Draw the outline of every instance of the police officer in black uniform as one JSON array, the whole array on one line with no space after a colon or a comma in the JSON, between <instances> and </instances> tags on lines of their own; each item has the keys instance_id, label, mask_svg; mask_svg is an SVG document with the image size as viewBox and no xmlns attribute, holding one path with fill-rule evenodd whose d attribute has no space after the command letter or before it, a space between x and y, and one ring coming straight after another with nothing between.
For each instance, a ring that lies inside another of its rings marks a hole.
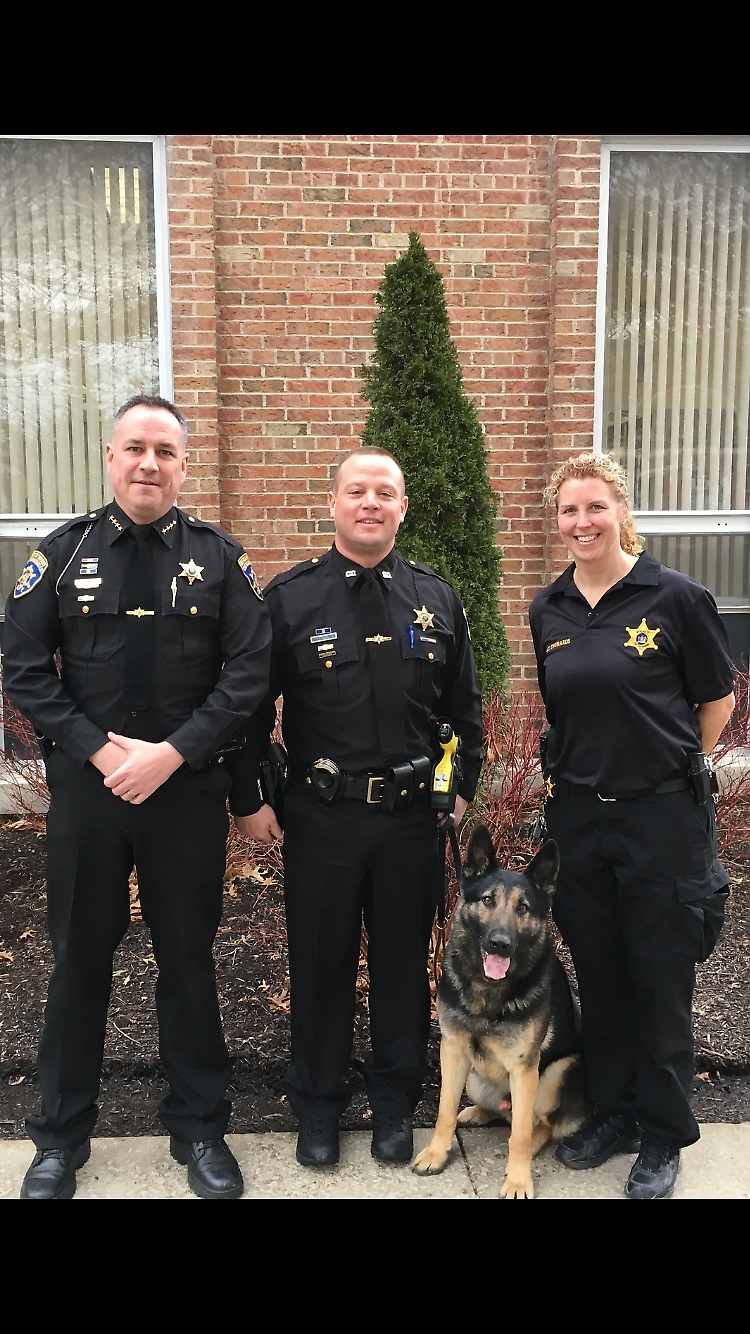
<instances>
[{"instance_id":1,"label":"police officer in black uniform","mask_svg":"<svg viewBox=\"0 0 750 1334\"><path fill-rule=\"evenodd\" d=\"M236 822L243 833L264 842L282 836L276 813L258 797L255 765L269 741L279 695L283 696L283 732L290 774L284 798L284 863L291 994L291 1060L286 1087L299 1123L297 1160L308 1167L334 1164L339 1156L339 1119L347 1101L344 1078L352 1044L356 981L363 918L367 933L371 1058L365 1080L373 1116L372 1154L382 1162L401 1162L412 1157L412 1116L422 1091L430 1017L427 961L430 935L444 875L438 856L438 819L430 794L434 761L447 755L436 741L436 722L444 720L448 733L461 738L462 776L458 779L455 818L460 820L475 791L479 770L482 723L480 695L463 605L452 587L430 569L399 557L392 548L408 504L400 465L384 450L361 447L341 457L328 501L336 530L333 549L276 577L264 591L274 631L270 695L256 723L241 804L249 806L253 790L257 813Z\"/></svg>"},{"instance_id":2,"label":"police officer in black uniform","mask_svg":"<svg viewBox=\"0 0 750 1334\"><path fill-rule=\"evenodd\" d=\"M574 962L581 999L584 1048L590 1093L598 1108L592 1120L558 1146L558 1158L573 1170L599 1166L615 1153L639 1152L625 1186L626 1198L668 1198L674 1189L682 1148L699 1140L699 1129L689 1103L693 1077L692 1003L696 963L706 958L720 933L729 878L716 857L715 815L710 768L706 760L734 709L733 672L727 635L710 592L690 578L662 565L644 551L629 509L626 475L610 455L587 453L571 458L556 470L544 496L556 509L558 529L575 562L531 602L530 621L548 723L545 764L547 829L560 846L562 864L552 911Z\"/></svg>"},{"instance_id":3,"label":"police officer in black uniform","mask_svg":"<svg viewBox=\"0 0 750 1334\"><path fill-rule=\"evenodd\" d=\"M114 952L129 924L129 875L136 866L142 915L149 926L159 973L155 991L161 1052L170 1091L159 1108L174 1159L187 1166L189 1187L203 1198L238 1198L244 1189L240 1169L224 1140L231 1107L226 1095L230 1072L219 1012L212 949L221 914L227 831L228 768L223 759L238 746L243 725L268 691L271 633L270 619L247 555L231 537L174 506L186 469L187 424L176 406L156 396L133 397L118 410L106 454L114 501L55 530L31 556L7 602L3 688L37 730L44 754L51 800L47 819L48 925L55 958L38 1058L42 1106L26 1123L38 1151L23 1181L22 1199L72 1198L78 1169L90 1158L90 1133L95 1124Z\"/></svg>"}]
</instances>

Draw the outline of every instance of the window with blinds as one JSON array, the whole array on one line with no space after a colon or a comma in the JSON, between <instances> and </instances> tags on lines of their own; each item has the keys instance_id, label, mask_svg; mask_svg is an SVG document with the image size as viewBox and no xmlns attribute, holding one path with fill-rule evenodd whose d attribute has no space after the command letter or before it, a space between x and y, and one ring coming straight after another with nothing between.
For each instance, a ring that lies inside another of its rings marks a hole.
<instances>
[{"instance_id":1,"label":"window with blinds","mask_svg":"<svg viewBox=\"0 0 750 1334\"><path fill-rule=\"evenodd\" d=\"M154 142L42 139L0 138L0 538L0 577L2 601L7 595L19 548L68 516L101 504L108 494L103 454L116 407L136 392L160 392L154 183Z\"/></svg>"},{"instance_id":2,"label":"window with blinds","mask_svg":"<svg viewBox=\"0 0 750 1334\"><path fill-rule=\"evenodd\" d=\"M639 527L656 557L707 584L725 610L750 612L750 501L749 492L750 364L750 152L610 147L603 157L603 217L606 221L606 272L602 332L601 449L615 453L628 472Z\"/></svg>"}]
</instances>

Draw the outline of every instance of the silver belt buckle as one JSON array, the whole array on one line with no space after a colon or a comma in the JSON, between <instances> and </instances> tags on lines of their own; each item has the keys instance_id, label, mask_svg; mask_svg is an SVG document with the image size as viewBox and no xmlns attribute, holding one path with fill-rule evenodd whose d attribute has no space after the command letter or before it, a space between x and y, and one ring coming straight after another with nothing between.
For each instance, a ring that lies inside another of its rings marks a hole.
<instances>
[{"instance_id":1,"label":"silver belt buckle","mask_svg":"<svg viewBox=\"0 0 750 1334\"><path fill-rule=\"evenodd\" d=\"M385 779L381 776L369 776L366 800L366 804L380 804L382 797L382 785ZM373 795L373 784L381 784L381 789L377 796Z\"/></svg>"}]
</instances>

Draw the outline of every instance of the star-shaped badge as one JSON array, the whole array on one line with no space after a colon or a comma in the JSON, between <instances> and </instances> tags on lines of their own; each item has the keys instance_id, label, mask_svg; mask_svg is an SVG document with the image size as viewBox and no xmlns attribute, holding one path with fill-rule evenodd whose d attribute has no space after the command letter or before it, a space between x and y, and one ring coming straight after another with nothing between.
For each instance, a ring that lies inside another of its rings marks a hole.
<instances>
[{"instance_id":1,"label":"star-shaped badge","mask_svg":"<svg viewBox=\"0 0 750 1334\"><path fill-rule=\"evenodd\" d=\"M624 647L632 647L636 649L640 658L649 649L658 650L658 645L654 642L655 636L662 632L660 628L650 629L644 617L637 628L626 627L629 637L624 643Z\"/></svg>"},{"instance_id":2,"label":"star-shaped badge","mask_svg":"<svg viewBox=\"0 0 750 1334\"><path fill-rule=\"evenodd\" d=\"M186 577L191 585L196 580L202 581L202 571L205 567L197 565L191 557L190 561L187 563L180 562L181 568L180 577Z\"/></svg>"},{"instance_id":3,"label":"star-shaped badge","mask_svg":"<svg viewBox=\"0 0 750 1334\"><path fill-rule=\"evenodd\" d=\"M415 616L415 620L414 624L419 625L424 631L428 628L434 628L434 613L430 613L423 604L421 609L414 608Z\"/></svg>"}]
</instances>

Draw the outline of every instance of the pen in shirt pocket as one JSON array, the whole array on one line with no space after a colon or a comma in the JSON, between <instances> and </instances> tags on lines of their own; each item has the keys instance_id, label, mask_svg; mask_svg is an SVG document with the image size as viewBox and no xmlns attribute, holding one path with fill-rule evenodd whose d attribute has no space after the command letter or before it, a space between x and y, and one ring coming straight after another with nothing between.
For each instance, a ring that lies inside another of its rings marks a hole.
<instances>
[{"instance_id":1,"label":"pen in shirt pocket","mask_svg":"<svg viewBox=\"0 0 750 1334\"><path fill-rule=\"evenodd\" d=\"M409 627L409 636L410 648L413 649L414 647L414 629L411 624Z\"/></svg>"}]
</instances>

